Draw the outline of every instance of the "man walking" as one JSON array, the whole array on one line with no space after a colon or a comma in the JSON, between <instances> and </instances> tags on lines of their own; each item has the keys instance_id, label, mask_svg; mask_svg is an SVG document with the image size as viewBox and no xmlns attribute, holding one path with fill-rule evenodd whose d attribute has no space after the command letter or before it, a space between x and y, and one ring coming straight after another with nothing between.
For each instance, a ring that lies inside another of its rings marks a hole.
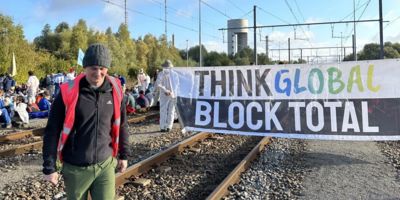
<instances>
[{"instance_id":1,"label":"man walking","mask_svg":"<svg viewBox=\"0 0 400 200\"><path fill-rule=\"evenodd\" d=\"M65 181L65 189L68 199L86 199L90 191L91 199L102 200L114 199L115 193L115 167L121 173L127 168L128 144L128 137L126 117L126 105L122 103L123 95L119 80L107 74L111 64L111 58L109 50L103 44L92 44L87 50L83 59L84 73L78 76L73 80L60 86L60 91L53 104L45 131L43 149L43 167L44 179L57 185L59 175L56 169L57 154L63 163L62 173Z\"/></svg>"},{"instance_id":2,"label":"man walking","mask_svg":"<svg viewBox=\"0 0 400 200\"><path fill-rule=\"evenodd\" d=\"M160 131L163 132L169 132L172 128L175 116L175 112L176 96L172 87L172 81L178 79L173 79L173 75L171 74L171 70L170 70L173 66L172 62L170 60L166 60L162 65L163 69L163 71L159 73L156 83L156 90L159 90L160 100Z\"/></svg>"}]
</instances>

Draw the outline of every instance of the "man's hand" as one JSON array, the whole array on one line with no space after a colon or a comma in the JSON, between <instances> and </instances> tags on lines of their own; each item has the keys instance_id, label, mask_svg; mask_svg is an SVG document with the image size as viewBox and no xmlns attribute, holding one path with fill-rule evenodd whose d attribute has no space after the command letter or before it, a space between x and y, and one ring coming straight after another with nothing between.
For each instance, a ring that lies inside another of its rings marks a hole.
<instances>
[{"instance_id":1,"label":"man's hand","mask_svg":"<svg viewBox=\"0 0 400 200\"><path fill-rule=\"evenodd\" d=\"M58 172L54 172L54 173L48 175L44 175L44 180L51 182L53 185L57 185L58 183L59 176Z\"/></svg>"},{"instance_id":2,"label":"man's hand","mask_svg":"<svg viewBox=\"0 0 400 200\"><path fill-rule=\"evenodd\" d=\"M122 173L125 172L125 171L127 168L128 163L127 160L118 160L118 162L117 166L118 172Z\"/></svg>"}]
</instances>

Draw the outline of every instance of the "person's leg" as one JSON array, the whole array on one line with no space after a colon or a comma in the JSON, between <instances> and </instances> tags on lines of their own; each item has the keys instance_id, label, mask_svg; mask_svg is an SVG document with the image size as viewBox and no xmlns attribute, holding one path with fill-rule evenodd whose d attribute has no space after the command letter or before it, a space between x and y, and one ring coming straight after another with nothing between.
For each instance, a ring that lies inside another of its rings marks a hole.
<instances>
[{"instance_id":1,"label":"person's leg","mask_svg":"<svg viewBox=\"0 0 400 200\"><path fill-rule=\"evenodd\" d=\"M93 182L91 188L90 186L90 190L91 198L95 200L110 200L114 199L115 193L115 170L117 165L117 161L116 158L110 157L110 158L103 162L95 165L96 177L95 181Z\"/></svg>"},{"instance_id":2,"label":"person's leg","mask_svg":"<svg viewBox=\"0 0 400 200\"><path fill-rule=\"evenodd\" d=\"M63 166L62 172L64 179L65 186L65 190L67 197L68 200L86 200L88 196L88 192L90 187L94 181L95 177L94 165L86 167L80 167L64 163Z\"/></svg>"},{"instance_id":3,"label":"person's leg","mask_svg":"<svg viewBox=\"0 0 400 200\"><path fill-rule=\"evenodd\" d=\"M160 97L160 92L158 91L154 93L154 101L153 106L157 106L157 103L161 100L159 99Z\"/></svg>"},{"instance_id":4,"label":"person's leg","mask_svg":"<svg viewBox=\"0 0 400 200\"><path fill-rule=\"evenodd\" d=\"M173 98L169 98L167 106L168 106L167 114L166 129L167 127L170 131L172 129L175 116L175 102Z\"/></svg>"},{"instance_id":5,"label":"person's leg","mask_svg":"<svg viewBox=\"0 0 400 200\"><path fill-rule=\"evenodd\" d=\"M6 108L2 108L1 111L1 115L0 115L2 122L3 122L7 125L10 125L11 123L11 119L9 114Z\"/></svg>"},{"instance_id":6,"label":"person's leg","mask_svg":"<svg viewBox=\"0 0 400 200\"><path fill-rule=\"evenodd\" d=\"M167 127L167 118L168 112L167 114L168 108L168 102L169 98L166 95L162 94L160 96L160 129L164 130L169 127Z\"/></svg>"}]
</instances>

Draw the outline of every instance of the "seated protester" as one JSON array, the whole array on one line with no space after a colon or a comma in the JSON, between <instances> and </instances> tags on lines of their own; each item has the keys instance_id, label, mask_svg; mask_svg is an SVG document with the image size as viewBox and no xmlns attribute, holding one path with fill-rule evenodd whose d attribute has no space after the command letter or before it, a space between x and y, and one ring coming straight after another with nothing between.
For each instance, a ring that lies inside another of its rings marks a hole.
<instances>
[{"instance_id":1,"label":"seated protester","mask_svg":"<svg viewBox=\"0 0 400 200\"><path fill-rule=\"evenodd\" d=\"M139 107L140 105L140 108L145 108L149 107L149 102L147 98L145 97L144 92L142 89L139 93L139 97L137 98L136 99L136 103Z\"/></svg>"},{"instance_id":2,"label":"seated protester","mask_svg":"<svg viewBox=\"0 0 400 200\"><path fill-rule=\"evenodd\" d=\"M149 103L149 107L155 106L154 105L154 96L153 95L150 91L150 89L147 89L145 93L145 97L148 99Z\"/></svg>"},{"instance_id":3,"label":"seated protester","mask_svg":"<svg viewBox=\"0 0 400 200\"><path fill-rule=\"evenodd\" d=\"M132 96L135 98L133 99L137 99L139 95L136 88L133 88L132 91Z\"/></svg>"},{"instance_id":4,"label":"seated protester","mask_svg":"<svg viewBox=\"0 0 400 200\"><path fill-rule=\"evenodd\" d=\"M0 90L0 122L3 123L2 127L5 128L11 128L12 126L11 122L11 118L5 105L5 101L4 92L3 90Z\"/></svg>"},{"instance_id":5,"label":"seated protester","mask_svg":"<svg viewBox=\"0 0 400 200\"><path fill-rule=\"evenodd\" d=\"M29 117L30 119L41 118L47 118L49 115L49 111L39 111L35 112L29 112L28 115L29 113Z\"/></svg>"},{"instance_id":6,"label":"seated protester","mask_svg":"<svg viewBox=\"0 0 400 200\"><path fill-rule=\"evenodd\" d=\"M41 91L36 95L35 104L36 102L37 106L43 97L43 91Z\"/></svg>"},{"instance_id":7,"label":"seated protester","mask_svg":"<svg viewBox=\"0 0 400 200\"><path fill-rule=\"evenodd\" d=\"M126 88L126 80L124 76L120 75L119 74L117 78L120 80L121 85L124 91Z\"/></svg>"},{"instance_id":8,"label":"seated protester","mask_svg":"<svg viewBox=\"0 0 400 200\"><path fill-rule=\"evenodd\" d=\"M15 88L15 93L17 94L25 92L26 88L25 89L24 88L24 84L22 85L17 85ZM26 87L26 84L25 86Z\"/></svg>"},{"instance_id":9,"label":"seated protester","mask_svg":"<svg viewBox=\"0 0 400 200\"><path fill-rule=\"evenodd\" d=\"M126 89L124 97L125 98L127 114L135 114L136 111L135 106L136 108L136 103L134 98L131 94L129 89Z\"/></svg>"},{"instance_id":10,"label":"seated protester","mask_svg":"<svg viewBox=\"0 0 400 200\"><path fill-rule=\"evenodd\" d=\"M9 114L10 118L13 118L15 112L13 100L14 96L6 96L4 99L4 105L7 110Z\"/></svg>"},{"instance_id":11,"label":"seated protester","mask_svg":"<svg viewBox=\"0 0 400 200\"><path fill-rule=\"evenodd\" d=\"M20 127L26 125L24 124L29 124L29 115L27 111L27 105L23 96L19 95L20 96L17 96L14 102L15 102L14 104L15 114L12 120L14 126L16 127Z\"/></svg>"},{"instance_id":12,"label":"seated protester","mask_svg":"<svg viewBox=\"0 0 400 200\"><path fill-rule=\"evenodd\" d=\"M41 111L40 110L37 104L35 103L28 103L27 110L28 113L37 112Z\"/></svg>"},{"instance_id":13,"label":"seated protester","mask_svg":"<svg viewBox=\"0 0 400 200\"><path fill-rule=\"evenodd\" d=\"M37 104L33 102L34 103L28 103L27 112L28 110L29 117L30 119L39 118L47 118L49 114L49 111L48 110L44 111L40 111L40 110Z\"/></svg>"},{"instance_id":14,"label":"seated protester","mask_svg":"<svg viewBox=\"0 0 400 200\"><path fill-rule=\"evenodd\" d=\"M49 100L50 99L50 95L48 91L44 91L42 94L43 97L38 104L38 106L41 112L42 111L49 111L51 107L51 104Z\"/></svg>"}]
</instances>

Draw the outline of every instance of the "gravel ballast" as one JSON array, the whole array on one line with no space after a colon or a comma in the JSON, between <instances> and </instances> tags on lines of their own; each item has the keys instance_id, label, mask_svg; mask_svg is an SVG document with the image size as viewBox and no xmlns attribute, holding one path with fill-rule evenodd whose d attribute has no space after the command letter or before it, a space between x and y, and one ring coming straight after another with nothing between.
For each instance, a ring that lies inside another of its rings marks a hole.
<instances>
[{"instance_id":1,"label":"gravel ballast","mask_svg":"<svg viewBox=\"0 0 400 200\"><path fill-rule=\"evenodd\" d=\"M313 199L400 199L400 186L395 167L389 163L389 160L382 153L376 142L360 142L338 141L311 141L308 141L308 148L305 154L305 162L309 171L306 175L303 183L304 187L303 195L300 199L308 200Z\"/></svg>"},{"instance_id":2,"label":"gravel ballast","mask_svg":"<svg viewBox=\"0 0 400 200\"><path fill-rule=\"evenodd\" d=\"M238 199L295 199L296 195L301 195L302 186L301 185L305 172L303 158L302 160L305 144L304 140L282 139L274 138L271 142L261 154L259 158L252 163L250 168L245 172L242 175L239 183L229 188L230 194L225 199L233 200Z\"/></svg>"}]
</instances>

